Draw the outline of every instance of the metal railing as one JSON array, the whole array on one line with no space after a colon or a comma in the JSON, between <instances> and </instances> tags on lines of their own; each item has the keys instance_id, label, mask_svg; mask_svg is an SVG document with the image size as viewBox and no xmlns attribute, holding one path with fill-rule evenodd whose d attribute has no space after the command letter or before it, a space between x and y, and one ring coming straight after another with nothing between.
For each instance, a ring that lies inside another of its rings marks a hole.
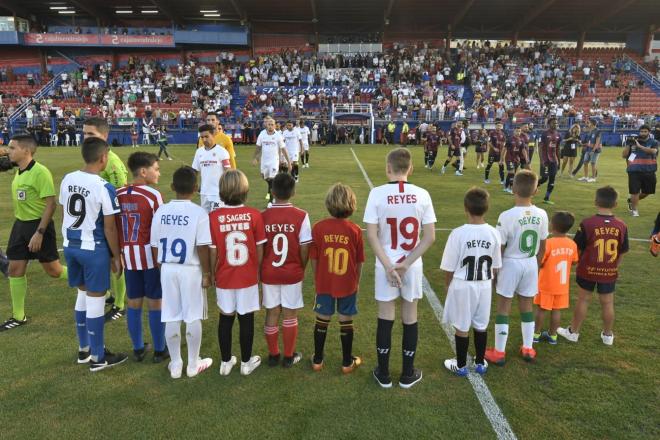
<instances>
[{"instance_id":1,"label":"metal railing","mask_svg":"<svg viewBox=\"0 0 660 440\"><path fill-rule=\"evenodd\" d=\"M660 80L639 64L628 55L624 53L624 59L632 64L632 70L642 77L656 93L656 94L660 94Z\"/></svg>"},{"instance_id":2,"label":"metal railing","mask_svg":"<svg viewBox=\"0 0 660 440\"><path fill-rule=\"evenodd\" d=\"M17 119L22 116L25 111L34 101L42 98L48 94L51 90L60 85L61 81L61 75L56 75L30 98L15 109L13 113L9 116L8 121L10 127Z\"/></svg>"}]
</instances>

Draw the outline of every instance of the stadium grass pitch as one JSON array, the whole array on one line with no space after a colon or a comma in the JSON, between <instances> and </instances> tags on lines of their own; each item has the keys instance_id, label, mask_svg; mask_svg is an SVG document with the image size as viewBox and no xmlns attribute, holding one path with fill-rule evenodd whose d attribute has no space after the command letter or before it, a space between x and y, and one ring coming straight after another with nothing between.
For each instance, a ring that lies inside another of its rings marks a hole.
<instances>
[{"instance_id":1,"label":"stadium grass pitch","mask_svg":"<svg viewBox=\"0 0 660 440\"><path fill-rule=\"evenodd\" d=\"M370 375L375 362L376 305L373 296L373 256L367 244L367 258L360 287L354 351L366 361L354 375L342 376L338 324L333 319L326 347L326 368L320 373L312 372L308 364L313 348L313 277L308 267L304 290L306 305L300 317L299 349L305 354L303 362L291 369L270 368L264 364L249 377L241 377L236 369L230 377L220 377L215 293L209 289L209 318L204 324L202 355L214 357L213 369L193 379L171 380L164 364L129 362L96 375L75 363L77 346L72 314L76 293L60 281L49 279L35 262L28 267L27 326L0 334L0 431L4 438L106 437L179 438L492 438L496 436L468 381L448 374L440 362L454 354L426 298L420 301L420 336L416 365L424 371L424 381L410 390L380 390ZM528 365L516 354L521 342L517 305L513 309L506 367L491 367L484 379L518 438L660 438L658 376L658 281L660 261L649 256L647 242L631 241L631 252L624 257L616 295L615 345L609 348L600 343L600 307L594 297L578 345L560 339L558 346L538 344L538 362ZM660 206L658 195L640 203L641 218L630 218L626 206L627 180L619 149L607 148L600 159L599 183L591 185L559 177L549 214L560 209L572 210L578 220L594 213L593 201L596 185L611 184L621 193L617 213L629 225L630 237L647 238ZM301 178L294 204L308 211L313 222L328 216L324 206L325 191L337 180L351 185L357 193L359 209L351 219L360 225L369 188L348 146L312 147L310 169L301 169ZM466 188L483 184L483 170L475 170L473 152L467 157L465 176L444 175L424 169L422 147L412 147L416 169L410 180L430 191L438 219L437 228L453 228L464 223L462 200ZM51 169L57 188L64 174L79 168L81 161L77 148L41 148L35 157ZM238 163L252 183L248 204L262 209L266 187L252 163L253 146L237 146ZM433 248L424 256L425 274L443 302L446 293L439 265L448 231L439 230ZM352 146L375 186L384 182L384 159L388 146ZM168 201L173 195L169 188L173 171L182 164L191 164L193 146L174 146L169 148L176 160L161 162L160 190ZM9 191L12 173L1 173L0 178L0 245L5 246L13 220ZM132 352L124 318L106 326L106 343L111 350ZM490 183L491 207L486 219L493 225L499 213L512 206L513 198L503 192L500 183ZM400 323L394 327L391 367L394 380L400 372ZM268 355L262 331L264 311L257 313L254 354ZM0 319L10 317L8 282L0 280ZM572 275L571 301L574 305L578 290ZM60 243L61 209L54 217ZM125 160L134 149L114 149ZM563 313L562 324L568 324L572 310ZM238 352L238 334L235 330L234 352ZM145 319L145 341L150 339ZM538 169L538 157L534 158L533 169ZM490 175L497 181L497 168ZM139 148L156 152L156 147ZM489 339L493 340L491 321Z\"/></svg>"}]
</instances>

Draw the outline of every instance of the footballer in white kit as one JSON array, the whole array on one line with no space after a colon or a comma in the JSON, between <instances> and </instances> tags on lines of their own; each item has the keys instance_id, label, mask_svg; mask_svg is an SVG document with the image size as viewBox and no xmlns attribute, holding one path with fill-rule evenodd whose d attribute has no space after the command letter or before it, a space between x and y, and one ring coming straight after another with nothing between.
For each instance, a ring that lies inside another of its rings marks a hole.
<instances>
[{"instance_id":1,"label":"footballer in white kit","mask_svg":"<svg viewBox=\"0 0 660 440\"><path fill-rule=\"evenodd\" d=\"M300 133L298 129L294 127L292 121L287 121L286 128L282 133L289 158L291 162L291 173L297 182L298 181L299 169L298 163L302 148L302 142Z\"/></svg>"},{"instance_id":2,"label":"footballer in white kit","mask_svg":"<svg viewBox=\"0 0 660 440\"><path fill-rule=\"evenodd\" d=\"M299 126L295 128L299 131L301 139L302 146L301 161L304 168L309 168L309 160L310 138L310 130L305 124L302 118L299 122Z\"/></svg>"},{"instance_id":3,"label":"footballer in white kit","mask_svg":"<svg viewBox=\"0 0 660 440\"><path fill-rule=\"evenodd\" d=\"M204 146L196 150L192 165L192 168L201 173L201 186L200 191L201 205L208 213L222 205L219 194L219 179L226 170L231 168L231 162L229 153L226 149L219 145L215 144L212 128L210 125L203 125L199 128L200 138Z\"/></svg>"},{"instance_id":4,"label":"footballer in white kit","mask_svg":"<svg viewBox=\"0 0 660 440\"><path fill-rule=\"evenodd\" d=\"M502 254L503 260L502 268L498 274L496 290L498 294L511 299L515 293L525 297L534 297L538 292L538 265L536 257L542 243L548 236L548 218L546 210L533 206L516 206L500 214L497 224L497 229L501 237L501 244L505 247Z\"/></svg>"},{"instance_id":5,"label":"footballer in white kit","mask_svg":"<svg viewBox=\"0 0 660 440\"><path fill-rule=\"evenodd\" d=\"M380 243L392 265L402 262L415 248L419 241L422 226L437 222L430 195L426 190L408 182L398 181L388 183L371 190L367 201L363 222L378 225ZM409 302L422 297L423 267L422 259L418 258L405 273L400 287L392 286L388 279L382 263L376 257L375 280L375 296L377 301L390 301L400 297Z\"/></svg>"},{"instance_id":6,"label":"footballer in white kit","mask_svg":"<svg viewBox=\"0 0 660 440\"><path fill-rule=\"evenodd\" d=\"M255 154L253 160L253 165L259 165L262 176L268 185L268 191L266 195L267 201L272 199L271 191L272 179L278 174L280 163L280 155L284 156L288 167L290 164L289 158L282 135L275 131L275 121L268 116L264 121L266 129L262 130L257 138Z\"/></svg>"},{"instance_id":7,"label":"footballer in white kit","mask_svg":"<svg viewBox=\"0 0 660 440\"><path fill-rule=\"evenodd\" d=\"M493 270L502 268L501 245L500 235L497 230L488 224L466 224L453 230L450 234L445 246L440 267L443 271L453 273L453 277L450 283L444 307L443 322L450 324L462 332L468 332L471 327L479 331L485 331L488 325L491 305Z\"/></svg>"}]
</instances>

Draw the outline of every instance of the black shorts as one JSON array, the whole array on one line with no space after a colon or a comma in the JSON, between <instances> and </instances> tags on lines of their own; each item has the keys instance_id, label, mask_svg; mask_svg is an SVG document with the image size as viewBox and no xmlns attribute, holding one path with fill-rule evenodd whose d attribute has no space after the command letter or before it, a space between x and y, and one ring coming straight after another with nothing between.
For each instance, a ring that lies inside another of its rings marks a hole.
<instances>
[{"instance_id":1,"label":"black shorts","mask_svg":"<svg viewBox=\"0 0 660 440\"><path fill-rule=\"evenodd\" d=\"M576 149L566 148L566 147L562 149L561 154L562 157L573 157L573 158L577 157L577 151Z\"/></svg>"},{"instance_id":2,"label":"black shorts","mask_svg":"<svg viewBox=\"0 0 660 440\"><path fill-rule=\"evenodd\" d=\"M655 172L629 172L628 176L629 194L639 194L640 192L643 194L655 194L656 184L656 176Z\"/></svg>"},{"instance_id":3,"label":"black shorts","mask_svg":"<svg viewBox=\"0 0 660 440\"><path fill-rule=\"evenodd\" d=\"M37 260L42 263L47 263L59 260L54 225L53 220L48 224L44 232L41 249L36 253L28 251L28 244L38 228L40 220L26 221L16 220L12 228L6 254L9 260Z\"/></svg>"},{"instance_id":4,"label":"black shorts","mask_svg":"<svg viewBox=\"0 0 660 440\"><path fill-rule=\"evenodd\" d=\"M488 157L488 161L491 162L499 162L501 157L500 154L501 153L489 153Z\"/></svg>"},{"instance_id":5,"label":"black shorts","mask_svg":"<svg viewBox=\"0 0 660 440\"><path fill-rule=\"evenodd\" d=\"M576 281L579 287L590 292L593 292L595 288L598 294L607 294L614 293L616 282L608 283L604 283L587 280L578 276L576 277Z\"/></svg>"},{"instance_id":6,"label":"black shorts","mask_svg":"<svg viewBox=\"0 0 660 440\"><path fill-rule=\"evenodd\" d=\"M508 172L512 173L516 172L514 171L521 165L517 162L511 161L507 161L506 164L506 168Z\"/></svg>"}]
</instances>

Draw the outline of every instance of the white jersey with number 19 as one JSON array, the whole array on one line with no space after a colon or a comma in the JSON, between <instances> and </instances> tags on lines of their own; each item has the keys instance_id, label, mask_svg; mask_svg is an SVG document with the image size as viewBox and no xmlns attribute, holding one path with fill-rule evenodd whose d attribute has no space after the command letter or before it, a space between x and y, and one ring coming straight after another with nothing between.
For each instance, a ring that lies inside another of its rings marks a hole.
<instances>
[{"instance_id":1,"label":"white jersey with number 19","mask_svg":"<svg viewBox=\"0 0 660 440\"><path fill-rule=\"evenodd\" d=\"M363 220L366 224L378 224L380 242L391 262L395 263L403 261L418 244L421 231L421 226L437 222L429 192L424 189L407 182L392 182L372 189L369 195ZM414 262L413 266L423 265L421 258ZM382 266L381 262L376 258L376 266Z\"/></svg>"},{"instance_id":2,"label":"white jersey with number 19","mask_svg":"<svg viewBox=\"0 0 660 440\"><path fill-rule=\"evenodd\" d=\"M538 253L540 245L540 241L548 238L548 217L546 211L533 205L530 206L516 206L500 214L497 224L497 229L500 234L502 245L507 247L503 251L503 258L512 258L521 259L535 257Z\"/></svg>"}]
</instances>

